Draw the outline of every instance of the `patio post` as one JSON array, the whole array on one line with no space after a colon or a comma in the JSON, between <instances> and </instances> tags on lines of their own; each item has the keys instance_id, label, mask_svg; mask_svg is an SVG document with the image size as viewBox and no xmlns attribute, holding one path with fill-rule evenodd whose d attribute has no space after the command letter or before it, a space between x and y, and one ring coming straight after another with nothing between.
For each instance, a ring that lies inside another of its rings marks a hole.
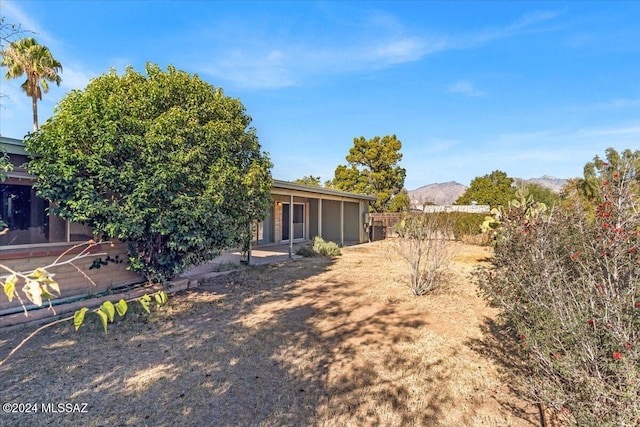
<instances>
[{"instance_id":1,"label":"patio post","mask_svg":"<svg viewBox=\"0 0 640 427\"><path fill-rule=\"evenodd\" d=\"M340 205L340 246L343 247L344 245L344 199L342 199Z\"/></svg>"},{"instance_id":2,"label":"patio post","mask_svg":"<svg viewBox=\"0 0 640 427\"><path fill-rule=\"evenodd\" d=\"M322 204L323 200L322 197L320 197L318 203L318 235L321 239L322 237Z\"/></svg>"},{"instance_id":3,"label":"patio post","mask_svg":"<svg viewBox=\"0 0 640 427\"><path fill-rule=\"evenodd\" d=\"M293 219L294 211L294 201L293 194L290 195L289 212L289 223L290 221L289 228L289 256L290 260L292 258L293 250L294 225L294 217Z\"/></svg>"}]
</instances>

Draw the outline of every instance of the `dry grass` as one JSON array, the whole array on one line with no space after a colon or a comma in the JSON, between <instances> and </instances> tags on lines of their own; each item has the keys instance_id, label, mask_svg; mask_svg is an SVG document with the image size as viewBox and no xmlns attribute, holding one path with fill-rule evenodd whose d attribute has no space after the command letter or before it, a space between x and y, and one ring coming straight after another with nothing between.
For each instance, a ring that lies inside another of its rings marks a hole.
<instances>
[{"instance_id":1,"label":"dry grass","mask_svg":"<svg viewBox=\"0 0 640 427\"><path fill-rule=\"evenodd\" d=\"M235 425L419 426L536 426L536 409L515 398L499 373L503 343L493 325L494 312L478 297L469 277L475 265L490 255L487 248L455 244L456 254L450 284L427 296L415 298L399 280L403 274L383 241L344 249L338 259L308 258L275 265L248 268L213 280L194 291L185 292L170 299L170 303L149 317L132 313L103 334L98 324L89 323L76 334L70 325L60 325L32 339L0 373L0 402L88 402L87 414L2 414L0 425L172 426ZM28 331L19 331L0 336L0 359L9 352Z\"/></svg>"}]
</instances>

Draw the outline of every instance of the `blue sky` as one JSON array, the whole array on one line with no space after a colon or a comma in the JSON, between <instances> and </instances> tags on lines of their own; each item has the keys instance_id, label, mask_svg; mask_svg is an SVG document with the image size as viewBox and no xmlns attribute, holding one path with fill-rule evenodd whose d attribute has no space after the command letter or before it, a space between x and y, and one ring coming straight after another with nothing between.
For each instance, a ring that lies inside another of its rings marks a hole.
<instances>
[{"instance_id":1,"label":"blue sky","mask_svg":"<svg viewBox=\"0 0 640 427\"><path fill-rule=\"evenodd\" d=\"M473 178L500 169L515 177L530 178L547 174L562 178L580 176L585 163L608 147L640 149L640 2L453 2L415 1L405 2L109 1L49 1L1 1L2 17L37 33L33 36L48 47L64 67L62 86L52 88L39 105L40 123L52 115L54 106L71 89L83 89L90 79L115 68L121 73L128 64L142 72L146 61L175 67L197 75L242 101L251 116L264 150L271 154L274 178L290 180L311 174L329 180L337 164L343 164L354 137L396 134L403 144L401 165L407 169L406 188L411 189L434 182L457 181L467 186ZM1 100L0 134L19 138L31 130L31 102L19 89L22 80L2 81L1 92L10 96Z\"/></svg>"}]
</instances>

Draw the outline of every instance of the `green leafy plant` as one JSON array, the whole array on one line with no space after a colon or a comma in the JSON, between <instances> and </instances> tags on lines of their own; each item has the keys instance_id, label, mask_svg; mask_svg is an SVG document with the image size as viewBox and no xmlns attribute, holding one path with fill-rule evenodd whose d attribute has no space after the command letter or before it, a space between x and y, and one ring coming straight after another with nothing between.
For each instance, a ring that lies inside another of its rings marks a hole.
<instances>
[{"instance_id":1,"label":"green leafy plant","mask_svg":"<svg viewBox=\"0 0 640 427\"><path fill-rule=\"evenodd\" d=\"M326 241L317 235L314 239L312 248L315 253L321 256L325 256L332 257L342 255L339 246L334 242Z\"/></svg>"},{"instance_id":2,"label":"green leafy plant","mask_svg":"<svg viewBox=\"0 0 640 427\"><path fill-rule=\"evenodd\" d=\"M479 177L474 178L471 182L465 193L456 200L455 204L460 205L467 205L474 202L483 205L490 205L492 209L501 206L506 207L509 201L513 199L516 190L513 186L514 180L504 172L496 170L489 174Z\"/></svg>"},{"instance_id":3,"label":"green leafy plant","mask_svg":"<svg viewBox=\"0 0 640 427\"><path fill-rule=\"evenodd\" d=\"M296 254L305 257L313 257L318 256L318 253L314 250L312 245L304 245L300 247L296 250Z\"/></svg>"},{"instance_id":4,"label":"green leafy plant","mask_svg":"<svg viewBox=\"0 0 640 427\"><path fill-rule=\"evenodd\" d=\"M262 152L255 130L250 127L251 119L240 101L224 95L223 91L185 72L169 67L164 71L149 63L143 76L129 67L123 76L113 71L92 80L85 89L72 91L59 103L53 116L39 130L26 138L27 150L33 155L27 169L37 177L38 195L52 202L50 210L66 220L85 223L93 228L95 233L129 243L129 267L155 282L165 282L188 267L216 258L223 249L242 246L247 240L248 224L264 218L270 202L271 164L266 153Z\"/></svg>"},{"instance_id":5,"label":"green leafy plant","mask_svg":"<svg viewBox=\"0 0 640 427\"><path fill-rule=\"evenodd\" d=\"M72 265L89 281L95 285L89 276L83 273L75 263L83 258L108 255L104 253L92 253L91 249L106 242L89 241L71 247L64 252L49 265L25 272L16 271L1 263L0 268L8 273L0 277L0 285L5 296L11 301L17 298L24 311L25 316L30 316L24 301L27 300L39 307L43 306L45 299L49 304L49 309L56 314L52 301L56 295L60 296L60 285L53 279L54 275L49 270L62 265ZM25 338L0 361L0 368L27 342L39 332L53 325L73 319L76 332L83 323L89 308L83 307L72 316L53 321L38 328ZM105 301L100 307L92 311L99 317L106 333L108 322L114 322L116 312L120 317L124 317L128 309L128 302L121 298L118 302ZM157 306L164 305L167 301L167 295L163 290L150 294L146 294L137 299L146 312L150 314L150 305L152 296ZM23 284L22 288L17 286ZM23 301L21 294L25 297Z\"/></svg>"},{"instance_id":6,"label":"green leafy plant","mask_svg":"<svg viewBox=\"0 0 640 427\"><path fill-rule=\"evenodd\" d=\"M456 240L461 240L465 237L470 236L475 236L483 233L482 226L485 219L485 214L479 213L457 212L452 212L423 213L423 214L432 216L435 225L449 228Z\"/></svg>"},{"instance_id":7,"label":"green leafy plant","mask_svg":"<svg viewBox=\"0 0 640 427\"><path fill-rule=\"evenodd\" d=\"M22 272L16 271L1 263L0 268L9 274L0 276L0 283L2 283L3 292L10 302L14 297L17 298L24 311L25 315L28 316L28 312L25 304L26 300L37 306L42 306L45 301L49 302L49 308L55 313L55 308L51 305L51 301L56 295L60 296L60 288L58 283L53 279L55 275L49 272L50 269L63 265L71 265L86 278L90 281L92 280L80 270L76 263L79 260L89 257L106 255L106 253L91 253L92 249L105 242L88 241L87 242L75 245L65 251L50 264L30 271Z\"/></svg>"},{"instance_id":8,"label":"green leafy plant","mask_svg":"<svg viewBox=\"0 0 640 427\"><path fill-rule=\"evenodd\" d=\"M368 140L364 137L354 138L354 144L346 158L348 165L340 165L335 169L334 178L327 183L327 187L363 194L370 194L378 198L369 208L375 212L381 212L388 211L392 205L396 210L401 210L409 204L408 195L402 192L406 174L406 170L398 165L403 156L400 152L402 145L401 141L394 135L381 137L377 136ZM396 202L391 200L398 196Z\"/></svg>"},{"instance_id":9,"label":"green leafy plant","mask_svg":"<svg viewBox=\"0 0 640 427\"><path fill-rule=\"evenodd\" d=\"M128 310L128 304L126 300L120 299L115 305L110 301L106 301L98 308L91 311L88 308L84 307L76 311L73 317L74 327L76 331L81 327L84 322L86 314L89 312L93 313L99 317L106 333L108 329L108 323L113 323L117 312L119 317L124 317ZM163 291L159 291L151 294L145 294L140 297L135 299L145 311L149 314L151 313L151 303L155 302L158 307L167 303L167 294Z\"/></svg>"},{"instance_id":10,"label":"green leafy plant","mask_svg":"<svg viewBox=\"0 0 640 427\"><path fill-rule=\"evenodd\" d=\"M322 184L319 176L317 177L312 175L308 175L301 178L298 178L292 181L296 183L308 186L317 187L322 187Z\"/></svg>"}]
</instances>

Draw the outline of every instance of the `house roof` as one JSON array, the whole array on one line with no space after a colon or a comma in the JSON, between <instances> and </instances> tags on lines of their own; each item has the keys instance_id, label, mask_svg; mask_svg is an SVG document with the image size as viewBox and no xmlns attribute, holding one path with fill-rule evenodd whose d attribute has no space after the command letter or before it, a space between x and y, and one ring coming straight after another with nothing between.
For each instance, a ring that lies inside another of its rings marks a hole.
<instances>
[{"instance_id":1,"label":"house roof","mask_svg":"<svg viewBox=\"0 0 640 427\"><path fill-rule=\"evenodd\" d=\"M25 143L20 139L11 138L0 136L0 145L6 149L8 154L23 155L27 155L27 152L25 150Z\"/></svg>"},{"instance_id":2,"label":"house roof","mask_svg":"<svg viewBox=\"0 0 640 427\"><path fill-rule=\"evenodd\" d=\"M323 195L371 201L376 201L375 197L369 195L359 194L337 190L321 187L310 186L282 180L273 179L272 188L293 191L298 191ZM4 146L8 153L11 154L27 155L24 142L20 139L11 138L0 136L0 145Z\"/></svg>"},{"instance_id":3,"label":"house roof","mask_svg":"<svg viewBox=\"0 0 640 427\"><path fill-rule=\"evenodd\" d=\"M347 192L343 191L320 187L309 186L292 182L274 179L273 180L272 188L288 190L301 191L323 195L342 197L353 198L370 201L375 201L376 197L368 195Z\"/></svg>"}]
</instances>

